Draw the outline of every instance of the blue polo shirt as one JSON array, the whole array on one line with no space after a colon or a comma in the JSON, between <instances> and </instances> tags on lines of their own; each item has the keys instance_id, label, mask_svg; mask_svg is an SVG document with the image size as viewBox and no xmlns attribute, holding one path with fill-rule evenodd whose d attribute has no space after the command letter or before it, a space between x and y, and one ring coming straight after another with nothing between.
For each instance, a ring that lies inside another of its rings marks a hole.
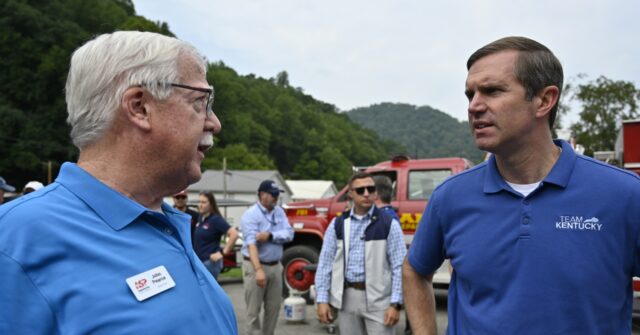
<instances>
[{"instance_id":1,"label":"blue polo shirt","mask_svg":"<svg viewBox=\"0 0 640 335\"><path fill-rule=\"evenodd\" d=\"M260 262L268 262L278 261L282 258L283 252L283 244L287 243L293 240L294 232L290 225L285 212L280 206L275 206L270 212L258 202L257 202L246 211L241 218L241 228L244 242L241 251L244 257L250 257L248 247L248 245L256 245L258 249ZM258 232L270 232L273 238L269 241L257 243L256 236Z\"/></svg>"},{"instance_id":2,"label":"blue polo shirt","mask_svg":"<svg viewBox=\"0 0 640 335\"><path fill-rule=\"evenodd\" d=\"M214 332L218 334L237 334L236 320L230 300L191 250L189 216L163 204L164 215L149 210L110 188L74 164L65 162L56 181L42 190L27 195L0 207L0 334L204 334ZM125 279L163 265L175 283L174 287L142 301L136 300Z\"/></svg>"},{"instance_id":3,"label":"blue polo shirt","mask_svg":"<svg viewBox=\"0 0 640 335\"><path fill-rule=\"evenodd\" d=\"M555 143L563 148L560 158L538 188L526 197L511 189L498 172L494 158L470 170L452 177L440 185L433 194L423 215L409 251L409 263L422 275L433 274L446 257L450 259L454 269L449 289L448 304L448 334L629 334L631 330L632 290L632 277L640 274L639 254L640 250L640 178L634 174L574 153L571 147L563 140Z\"/></svg>"}]
</instances>

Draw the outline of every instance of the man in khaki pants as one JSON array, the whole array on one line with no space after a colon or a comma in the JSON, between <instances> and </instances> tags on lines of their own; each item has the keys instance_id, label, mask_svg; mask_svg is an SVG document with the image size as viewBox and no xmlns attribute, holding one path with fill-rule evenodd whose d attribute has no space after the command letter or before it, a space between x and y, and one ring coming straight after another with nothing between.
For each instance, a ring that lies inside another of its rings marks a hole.
<instances>
[{"instance_id":1,"label":"man in khaki pants","mask_svg":"<svg viewBox=\"0 0 640 335\"><path fill-rule=\"evenodd\" d=\"M270 180L264 180L258 188L258 202L248 209L241 218L241 230L245 241L241 250L244 258L243 267L243 277L247 317L247 333L254 335L273 335L282 301L282 266L280 262L283 252L283 244L291 241L294 234L283 209L276 204L281 191L275 182ZM262 326L260 320L260 309L264 304L264 313Z\"/></svg>"}]
</instances>

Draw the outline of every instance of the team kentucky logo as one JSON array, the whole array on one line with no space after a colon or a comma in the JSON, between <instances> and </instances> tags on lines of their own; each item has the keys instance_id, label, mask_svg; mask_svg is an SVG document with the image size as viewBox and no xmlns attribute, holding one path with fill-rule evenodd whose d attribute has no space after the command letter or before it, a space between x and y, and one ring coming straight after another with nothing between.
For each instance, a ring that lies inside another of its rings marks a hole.
<instances>
[{"instance_id":1,"label":"team kentucky logo","mask_svg":"<svg viewBox=\"0 0 640 335\"><path fill-rule=\"evenodd\" d=\"M556 229L571 230L597 231L602 231L603 225L597 217L593 217L585 219L581 216L559 216L559 221L556 221L555 226Z\"/></svg>"}]
</instances>

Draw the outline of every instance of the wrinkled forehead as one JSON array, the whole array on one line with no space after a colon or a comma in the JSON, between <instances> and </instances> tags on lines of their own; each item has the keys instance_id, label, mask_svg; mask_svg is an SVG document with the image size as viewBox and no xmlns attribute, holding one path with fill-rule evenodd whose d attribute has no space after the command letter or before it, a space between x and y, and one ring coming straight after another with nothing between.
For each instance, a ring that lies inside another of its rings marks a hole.
<instances>
[{"instance_id":1,"label":"wrinkled forehead","mask_svg":"<svg viewBox=\"0 0 640 335\"><path fill-rule=\"evenodd\" d=\"M469 68L465 85L468 89L471 86L482 84L487 84L495 81L515 79L515 67L518 56L518 51L512 50L505 50L485 56L479 59Z\"/></svg>"},{"instance_id":2,"label":"wrinkled forehead","mask_svg":"<svg viewBox=\"0 0 640 335\"><path fill-rule=\"evenodd\" d=\"M198 86L208 86L206 78L206 69L204 64L198 59L191 55L187 54L182 54L178 60L177 65L178 72L178 76L181 82L189 84L202 84Z\"/></svg>"}]
</instances>

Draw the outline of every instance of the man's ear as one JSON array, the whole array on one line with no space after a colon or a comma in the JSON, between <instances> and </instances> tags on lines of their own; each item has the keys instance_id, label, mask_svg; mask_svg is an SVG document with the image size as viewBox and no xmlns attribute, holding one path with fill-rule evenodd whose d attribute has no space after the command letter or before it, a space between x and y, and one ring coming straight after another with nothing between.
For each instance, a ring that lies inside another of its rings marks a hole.
<instances>
[{"instance_id":1,"label":"man's ear","mask_svg":"<svg viewBox=\"0 0 640 335\"><path fill-rule=\"evenodd\" d=\"M125 115L126 119L138 127L147 130L151 129L150 117L148 109L153 96L147 91L140 87L131 87L124 92L121 104L122 110Z\"/></svg>"},{"instance_id":2,"label":"man's ear","mask_svg":"<svg viewBox=\"0 0 640 335\"><path fill-rule=\"evenodd\" d=\"M548 114L554 106L558 103L559 97L559 91L558 87L551 85L553 86L548 86L542 89L536 96L539 101L539 105L537 106L536 117L543 117Z\"/></svg>"}]
</instances>

